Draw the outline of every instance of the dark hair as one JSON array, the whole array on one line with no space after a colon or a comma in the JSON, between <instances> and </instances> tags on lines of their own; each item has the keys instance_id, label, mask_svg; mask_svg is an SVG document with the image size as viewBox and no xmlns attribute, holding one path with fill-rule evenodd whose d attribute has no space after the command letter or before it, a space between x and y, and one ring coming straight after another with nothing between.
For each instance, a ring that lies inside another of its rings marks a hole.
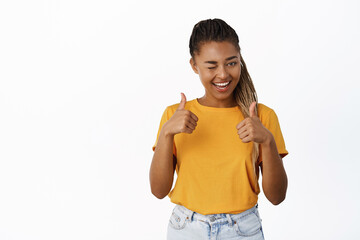
<instances>
[{"instance_id":1,"label":"dark hair","mask_svg":"<svg viewBox=\"0 0 360 240\"><path fill-rule=\"evenodd\" d=\"M220 19L214 18L216 19L209 19L198 22L194 27L189 42L190 54L194 59L194 53L199 54L201 45L206 42L214 41L219 42L226 41L230 42L240 51L238 34L237 36L235 30L224 21Z\"/></svg>"},{"instance_id":2,"label":"dark hair","mask_svg":"<svg viewBox=\"0 0 360 240\"><path fill-rule=\"evenodd\" d=\"M229 26L226 22L220 19L214 18L216 19L209 19L198 22L194 27L189 42L190 54L195 62L194 54L200 54L200 49L202 44L212 41L219 42L227 41L231 43L236 47L240 54L241 72L239 82L233 92L234 98L239 106L244 117L245 118L250 116L249 109L251 103L255 101L256 105L255 110L257 116L258 114L257 108L258 104L257 95L251 78L248 72L246 65L240 52L239 40L238 36L233 28ZM255 174L257 178L259 173L258 169L257 162L259 155L259 144L254 141L254 151L252 151L252 157Z\"/></svg>"}]
</instances>

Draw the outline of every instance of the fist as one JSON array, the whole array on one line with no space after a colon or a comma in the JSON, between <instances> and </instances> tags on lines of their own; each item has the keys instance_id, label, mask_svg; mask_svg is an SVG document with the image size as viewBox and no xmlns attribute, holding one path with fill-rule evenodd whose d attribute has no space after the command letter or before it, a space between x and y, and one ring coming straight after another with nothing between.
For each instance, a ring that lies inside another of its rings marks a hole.
<instances>
[{"instance_id":1,"label":"fist","mask_svg":"<svg viewBox=\"0 0 360 240\"><path fill-rule=\"evenodd\" d=\"M250 115L251 116L246 118L237 125L236 128L240 139L245 143L251 142L251 141L259 143L263 143L268 140L271 134L269 130L265 128L258 117L255 112L256 102L252 102L252 103L249 108Z\"/></svg>"},{"instance_id":2,"label":"fist","mask_svg":"<svg viewBox=\"0 0 360 240\"><path fill-rule=\"evenodd\" d=\"M186 99L185 95L181 92L181 101L177 109L173 115L166 123L166 128L169 134L174 135L180 133L186 133L191 134L195 129L197 125L198 118L195 114L190 111L185 109Z\"/></svg>"}]
</instances>

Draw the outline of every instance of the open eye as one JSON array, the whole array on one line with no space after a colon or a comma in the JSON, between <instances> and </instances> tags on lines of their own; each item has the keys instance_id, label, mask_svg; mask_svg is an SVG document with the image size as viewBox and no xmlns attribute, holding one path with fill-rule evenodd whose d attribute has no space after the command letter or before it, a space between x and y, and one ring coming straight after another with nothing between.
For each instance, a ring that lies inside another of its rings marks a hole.
<instances>
[{"instance_id":1,"label":"open eye","mask_svg":"<svg viewBox=\"0 0 360 240\"><path fill-rule=\"evenodd\" d=\"M238 63L236 62L231 62L227 65L232 66L234 66Z\"/></svg>"},{"instance_id":2,"label":"open eye","mask_svg":"<svg viewBox=\"0 0 360 240\"><path fill-rule=\"evenodd\" d=\"M208 69L215 69L215 67L208 67Z\"/></svg>"}]
</instances>

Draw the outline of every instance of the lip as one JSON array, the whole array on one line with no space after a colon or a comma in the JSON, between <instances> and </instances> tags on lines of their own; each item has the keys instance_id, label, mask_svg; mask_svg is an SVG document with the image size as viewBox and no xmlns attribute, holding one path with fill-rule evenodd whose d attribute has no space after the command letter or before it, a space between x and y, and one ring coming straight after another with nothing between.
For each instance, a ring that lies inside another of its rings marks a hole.
<instances>
[{"instance_id":1,"label":"lip","mask_svg":"<svg viewBox=\"0 0 360 240\"><path fill-rule=\"evenodd\" d=\"M224 83L229 82L229 83L226 88L222 89L218 88L213 82L212 85L218 92L226 92L229 88L231 84L232 81L225 81L223 82L215 82L218 83Z\"/></svg>"},{"instance_id":2,"label":"lip","mask_svg":"<svg viewBox=\"0 0 360 240\"><path fill-rule=\"evenodd\" d=\"M216 83L223 83L232 82L230 81L225 81L221 82L213 82Z\"/></svg>"}]
</instances>

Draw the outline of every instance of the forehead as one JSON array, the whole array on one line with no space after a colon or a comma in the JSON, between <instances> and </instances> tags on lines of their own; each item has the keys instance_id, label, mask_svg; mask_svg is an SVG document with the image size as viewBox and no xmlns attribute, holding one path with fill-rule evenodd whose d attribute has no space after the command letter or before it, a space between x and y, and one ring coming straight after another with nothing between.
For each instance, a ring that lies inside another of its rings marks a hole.
<instances>
[{"instance_id":1,"label":"forehead","mask_svg":"<svg viewBox=\"0 0 360 240\"><path fill-rule=\"evenodd\" d=\"M231 43L226 41L220 42L210 41L212 42L206 42L201 44L199 53L195 54L197 59L208 60L222 60L232 56L238 56L239 58L239 52L235 46Z\"/></svg>"}]
</instances>

